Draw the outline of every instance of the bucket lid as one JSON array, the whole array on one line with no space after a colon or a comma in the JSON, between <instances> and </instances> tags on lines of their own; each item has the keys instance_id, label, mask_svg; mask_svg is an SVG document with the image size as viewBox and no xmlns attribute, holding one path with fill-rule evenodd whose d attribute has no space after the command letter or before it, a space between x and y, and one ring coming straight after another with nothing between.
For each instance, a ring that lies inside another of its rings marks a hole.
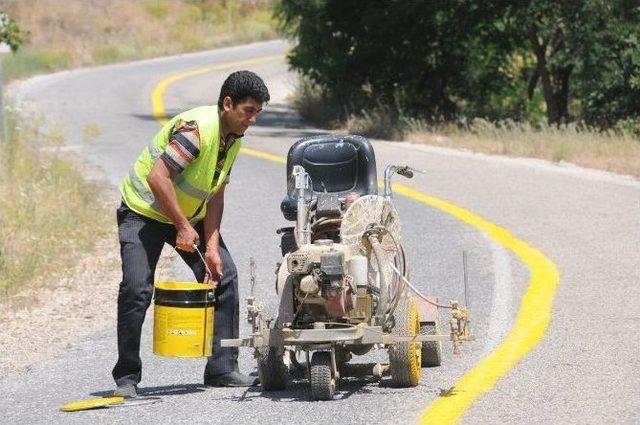
<instances>
[{"instance_id":1,"label":"bucket lid","mask_svg":"<svg viewBox=\"0 0 640 425\"><path fill-rule=\"evenodd\" d=\"M196 282L184 282L166 281L156 282L155 286L157 289L166 290L186 291L193 290L213 290L214 288L213 284L208 284Z\"/></svg>"},{"instance_id":2,"label":"bucket lid","mask_svg":"<svg viewBox=\"0 0 640 425\"><path fill-rule=\"evenodd\" d=\"M100 407L104 407L112 404L121 403L124 401L124 397L120 396L113 397L109 397L95 398L68 403L60 407L60 410L66 412L70 412L91 409Z\"/></svg>"}]
</instances>

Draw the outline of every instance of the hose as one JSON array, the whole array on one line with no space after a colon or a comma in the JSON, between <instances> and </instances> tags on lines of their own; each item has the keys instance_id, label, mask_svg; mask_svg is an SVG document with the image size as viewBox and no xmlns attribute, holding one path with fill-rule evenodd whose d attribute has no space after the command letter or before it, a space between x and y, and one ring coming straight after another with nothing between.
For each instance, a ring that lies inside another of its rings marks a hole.
<instances>
[{"instance_id":1,"label":"hose","mask_svg":"<svg viewBox=\"0 0 640 425\"><path fill-rule=\"evenodd\" d=\"M417 296L430 304L440 308L447 308L451 309L452 307L449 305L440 304L430 300L419 291L411 282L401 275L399 270L393 265L391 267L400 277L404 282L412 291Z\"/></svg>"},{"instance_id":2,"label":"hose","mask_svg":"<svg viewBox=\"0 0 640 425\"><path fill-rule=\"evenodd\" d=\"M380 279L380 305L381 313L375 316L381 319L384 325L387 321L386 314L386 309L388 302L388 291L387 284L382 268L382 261L383 255L379 252L382 248L379 242L374 235L369 235L368 238L371 244L372 248L378 267L378 271Z\"/></svg>"},{"instance_id":3,"label":"hose","mask_svg":"<svg viewBox=\"0 0 640 425\"><path fill-rule=\"evenodd\" d=\"M369 235L369 239L378 265L378 271L380 278L380 289L381 297L380 306L381 312L378 316L382 321L382 327L386 326L392 316L399 301L406 288L405 283L406 263L405 265L404 251L392 234L383 226L378 226L369 230L382 234L386 234L390 236L395 248L397 254L394 263L397 261L402 273L398 269L394 264L389 264L392 268L400 277L397 282L391 282L387 285L383 271L381 258L385 257L379 251L383 249L377 239L374 235Z\"/></svg>"},{"instance_id":4,"label":"hose","mask_svg":"<svg viewBox=\"0 0 640 425\"><path fill-rule=\"evenodd\" d=\"M391 232L389 232L385 227L381 226L379 228L381 232L386 233L391 239L396 249L396 252L402 254L401 268L403 272L399 272L397 268L393 264L389 264L392 268L398 275L402 279L398 279L402 284L402 286L397 288L394 292L393 301L389 308L384 314L384 326L388 322L393 315L401 296L404 292L406 287L403 280L406 272L404 256L404 251L401 245L397 241Z\"/></svg>"}]
</instances>

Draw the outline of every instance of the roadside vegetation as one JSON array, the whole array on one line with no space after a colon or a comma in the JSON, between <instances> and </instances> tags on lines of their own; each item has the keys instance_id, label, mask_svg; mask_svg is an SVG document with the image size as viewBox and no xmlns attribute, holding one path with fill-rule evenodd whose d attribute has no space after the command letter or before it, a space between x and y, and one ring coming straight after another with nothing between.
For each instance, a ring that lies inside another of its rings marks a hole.
<instances>
[{"instance_id":1,"label":"roadside vegetation","mask_svg":"<svg viewBox=\"0 0 640 425\"><path fill-rule=\"evenodd\" d=\"M259 0L243 1L195 0L64 0L1 0L0 10L7 13L18 25L22 32L23 44L16 53L2 58L5 79L17 79L40 73L70 68L161 56L203 50L217 47L275 38L277 34L272 21L270 1Z\"/></svg>"},{"instance_id":2,"label":"roadside vegetation","mask_svg":"<svg viewBox=\"0 0 640 425\"><path fill-rule=\"evenodd\" d=\"M539 157L555 161L566 161L640 177L640 5L629 0L569 2L542 1L518 2L504 0L444 2L389 2L381 0L359 3L331 1L276 0L275 9L281 32L296 44L288 56L289 64L302 75L294 101L303 117L318 125L386 139L410 141L498 154Z\"/></svg>"},{"instance_id":3,"label":"roadside vegetation","mask_svg":"<svg viewBox=\"0 0 640 425\"><path fill-rule=\"evenodd\" d=\"M54 127L45 132L43 119L22 116L14 109L8 115L8 140L1 142L0 157L1 176L0 195L1 214L0 221L0 291L3 298L21 289L31 289L43 284L47 285L74 271L74 265L79 264L81 258L90 254L96 242L106 238L113 229L112 208L108 208L104 200L104 194L99 184L86 180L82 166L69 158L69 153L61 149L66 135Z\"/></svg>"},{"instance_id":4,"label":"roadside vegetation","mask_svg":"<svg viewBox=\"0 0 640 425\"><path fill-rule=\"evenodd\" d=\"M603 129L576 122L558 125L550 125L544 120L535 126L527 121L517 121L509 119L493 121L477 117L468 122L434 122L427 119L412 117L402 113L398 115L383 106L352 113L334 110L317 88L304 77L300 77L292 99L295 107L303 118L319 127L388 140L395 140L455 149L465 149L476 152L506 156L539 158L555 162L567 162L586 167L627 175L640 179L640 141L635 120L622 121L615 128ZM347 118L340 118L342 113Z\"/></svg>"},{"instance_id":5,"label":"roadside vegetation","mask_svg":"<svg viewBox=\"0 0 640 425\"><path fill-rule=\"evenodd\" d=\"M1 59L5 81L63 69L189 52L277 37L270 8L271 1L165 0L64 0L0 0L0 39L11 47L12 53L3 55ZM65 134L52 123L45 123L45 118L28 116L15 108L8 112L7 137L0 135L0 304L33 291L41 285L47 286L78 274L77 265L84 264L106 244L110 246L115 232L111 208L105 204L107 196L98 183L87 180L79 158L75 158L63 148ZM99 135L100 129L95 125L87 125L82 129L84 139L89 143Z\"/></svg>"}]
</instances>

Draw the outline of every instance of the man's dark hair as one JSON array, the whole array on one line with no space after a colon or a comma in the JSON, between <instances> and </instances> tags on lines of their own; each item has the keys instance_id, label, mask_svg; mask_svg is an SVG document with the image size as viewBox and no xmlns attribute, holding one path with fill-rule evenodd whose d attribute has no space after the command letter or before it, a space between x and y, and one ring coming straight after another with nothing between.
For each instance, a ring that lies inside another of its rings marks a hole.
<instances>
[{"instance_id":1,"label":"man's dark hair","mask_svg":"<svg viewBox=\"0 0 640 425\"><path fill-rule=\"evenodd\" d=\"M221 89L218 104L219 110L223 110L223 100L227 95L232 99L234 106L248 98L252 98L257 101L262 103L266 103L271 99L267 88L263 81L259 76L252 72L247 70L232 72L224 82Z\"/></svg>"}]
</instances>

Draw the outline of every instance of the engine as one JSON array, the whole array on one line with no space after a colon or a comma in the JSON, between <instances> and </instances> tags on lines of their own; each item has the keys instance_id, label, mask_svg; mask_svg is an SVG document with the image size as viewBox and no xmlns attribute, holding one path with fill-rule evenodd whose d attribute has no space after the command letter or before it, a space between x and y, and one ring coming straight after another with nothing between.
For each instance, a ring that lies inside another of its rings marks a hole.
<instances>
[{"instance_id":1,"label":"engine","mask_svg":"<svg viewBox=\"0 0 640 425\"><path fill-rule=\"evenodd\" d=\"M306 315L310 322L319 320L344 321L354 318L354 307L361 307L368 302L370 312L371 308L371 297L366 294L367 274L367 259L363 256L353 254L348 246L325 239L319 239L310 244L306 244L286 257L288 273L294 278L294 296L298 306L300 322L306 322Z\"/></svg>"}]
</instances>

